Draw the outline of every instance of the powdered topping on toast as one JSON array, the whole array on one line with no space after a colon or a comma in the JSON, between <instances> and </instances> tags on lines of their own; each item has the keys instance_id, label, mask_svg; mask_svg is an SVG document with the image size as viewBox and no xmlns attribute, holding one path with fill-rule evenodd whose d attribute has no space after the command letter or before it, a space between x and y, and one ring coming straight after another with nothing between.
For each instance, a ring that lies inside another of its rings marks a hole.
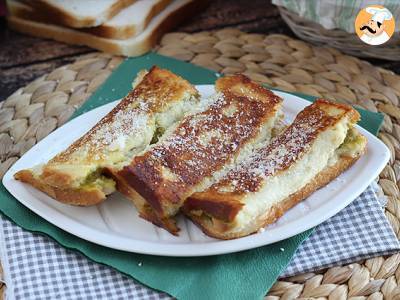
<instances>
[{"instance_id":1,"label":"powdered topping on toast","mask_svg":"<svg viewBox=\"0 0 400 300\"><path fill-rule=\"evenodd\" d=\"M219 99L204 112L193 117L183 121L172 136L168 138L160 145L155 147L146 156L135 159L135 163L144 160L148 160L148 163L153 165L160 164L168 169L178 177L184 179L185 184L196 184L203 176L208 176L228 159L243 142L247 140L249 136L254 135L253 127L262 120L265 114L265 106L258 102L245 99L238 99L227 101L224 95L220 95ZM223 112L227 110L233 111L229 115Z\"/></svg>"},{"instance_id":2,"label":"powdered topping on toast","mask_svg":"<svg viewBox=\"0 0 400 300\"><path fill-rule=\"evenodd\" d=\"M90 132L75 143L65 151L56 156L52 161L59 163L64 161L72 162L70 158L75 158L79 160L82 156L82 154L87 155L90 160L103 160L107 154L104 150L112 151L123 148L126 137L133 134L138 134L146 128L148 121L147 109L143 109L140 105L136 107L127 110L116 109L111 115L106 117ZM134 102L143 100L137 99L129 100Z\"/></svg>"},{"instance_id":3,"label":"powdered topping on toast","mask_svg":"<svg viewBox=\"0 0 400 300\"><path fill-rule=\"evenodd\" d=\"M323 129L334 124L337 118L330 116L322 110L308 107L298 115L295 122L284 131L284 133L272 139L270 144L254 153L247 159L227 174L225 178L210 188L223 191L230 191L238 194L257 191L260 186L260 182L269 176L273 176L277 172L285 170L302 155L306 152L312 141L318 134Z\"/></svg>"},{"instance_id":4,"label":"powdered topping on toast","mask_svg":"<svg viewBox=\"0 0 400 300\"><path fill-rule=\"evenodd\" d=\"M180 79L175 75L167 71L153 67L142 79L140 83L108 114L90 131L80 139L73 144L65 151L56 156L50 163L71 162L71 159L81 160L83 154L86 159L98 161L104 159L107 155L107 151L112 151L123 148L126 138L130 136L135 136L138 140L135 144L150 143L141 139L152 138L144 134L148 126L155 126L154 121L150 117L155 113L165 110L165 107L178 100L186 93L197 94L197 91L186 80Z\"/></svg>"}]
</instances>

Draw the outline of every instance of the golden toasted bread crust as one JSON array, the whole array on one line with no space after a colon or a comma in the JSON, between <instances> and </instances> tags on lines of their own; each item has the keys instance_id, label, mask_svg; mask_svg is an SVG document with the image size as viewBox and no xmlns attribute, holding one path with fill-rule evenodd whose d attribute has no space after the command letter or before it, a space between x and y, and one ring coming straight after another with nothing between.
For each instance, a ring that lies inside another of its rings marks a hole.
<instances>
[{"instance_id":1,"label":"golden toasted bread crust","mask_svg":"<svg viewBox=\"0 0 400 300\"><path fill-rule=\"evenodd\" d=\"M210 236L220 239L226 239L224 240L239 238L256 232L261 228L273 223L287 211L298 203L306 198L321 187L323 187L338 176L343 172L350 167L357 161L361 154L354 157L348 157L344 156L339 159L336 164L326 168L319 173L314 179L314 180L295 193L275 205L270 209L265 212L265 214L256 219L252 226L244 229L240 232L230 233L227 225L216 220L212 223L202 217L192 213L191 211L184 210L185 214L196 224L200 227L203 232Z\"/></svg>"},{"instance_id":2,"label":"golden toasted bread crust","mask_svg":"<svg viewBox=\"0 0 400 300\"><path fill-rule=\"evenodd\" d=\"M266 147L261 149L246 162L229 172L224 178L204 192L192 194L185 202L185 211L202 210L211 216L229 222L233 221L237 214L241 209L243 205L240 200L246 193L253 192L257 192L262 186L263 178L270 176L276 175L286 170L307 152L310 145L319 133L334 125L342 119L346 114L352 124L359 119L359 113L349 106L340 104L331 103L325 100L319 99L313 104L307 107L297 115L295 120L284 132L274 139ZM333 116L324 111L325 107L337 109L337 115ZM230 192L219 192L225 190Z\"/></svg>"},{"instance_id":3,"label":"golden toasted bread crust","mask_svg":"<svg viewBox=\"0 0 400 300\"><path fill-rule=\"evenodd\" d=\"M183 202L193 192L196 187L236 156L239 151L260 132L261 126L271 117L275 114L280 105L282 100L271 92L252 82L242 74L219 79L216 83L216 90L221 93L218 99L204 111L183 120L169 137L142 155L135 157L130 165L123 168L118 175L122 178L148 202L161 220L176 213Z\"/></svg>"},{"instance_id":4,"label":"golden toasted bread crust","mask_svg":"<svg viewBox=\"0 0 400 300\"><path fill-rule=\"evenodd\" d=\"M33 174L30 170L23 170L18 172L14 175L15 179L16 179L29 184L53 198L61 202L68 204L82 206L95 205L105 200L106 196L103 192L97 189L84 190L80 189L68 189L64 190L47 184L38 178L35 178Z\"/></svg>"},{"instance_id":5,"label":"golden toasted bread crust","mask_svg":"<svg viewBox=\"0 0 400 300\"><path fill-rule=\"evenodd\" d=\"M203 192L195 193L186 200L182 209L187 212L194 211L202 211L211 216L224 221L229 222L233 221L244 205L240 200L242 195L230 193L228 197L225 193L220 193L209 187L209 189Z\"/></svg>"}]
</instances>

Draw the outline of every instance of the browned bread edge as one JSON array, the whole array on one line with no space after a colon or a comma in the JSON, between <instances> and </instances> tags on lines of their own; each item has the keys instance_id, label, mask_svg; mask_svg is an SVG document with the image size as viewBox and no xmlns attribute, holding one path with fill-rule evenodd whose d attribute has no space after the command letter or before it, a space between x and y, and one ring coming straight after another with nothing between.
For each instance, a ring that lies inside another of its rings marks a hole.
<instances>
[{"instance_id":1,"label":"browned bread edge","mask_svg":"<svg viewBox=\"0 0 400 300\"><path fill-rule=\"evenodd\" d=\"M121 176L119 172L110 168L105 168L105 174L110 177L113 178L116 183L116 187L118 191L127 197L135 206L138 211L140 217L154 224L155 225L165 229L174 235L177 235L180 229L177 227L175 219L171 218L165 218L161 219L157 216L152 208L148 204L144 198L127 182L126 178Z\"/></svg>"},{"instance_id":2,"label":"browned bread edge","mask_svg":"<svg viewBox=\"0 0 400 300\"><path fill-rule=\"evenodd\" d=\"M139 34L136 30L131 28L131 26L124 26L119 27L109 26L105 23L99 26L88 28L82 28L82 30L88 33L98 36L106 38L115 39L125 39L130 38ZM173 1L171 0L163 0L158 3L152 7L144 22L144 30L152 19L162 11L166 7Z\"/></svg>"},{"instance_id":3,"label":"browned bread edge","mask_svg":"<svg viewBox=\"0 0 400 300\"><path fill-rule=\"evenodd\" d=\"M103 192L98 189L93 188L89 190L78 189L74 189L70 188L64 190L47 184L41 180L34 177L32 172L29 170L21 170L14 175L15 179L16 179L29 184L53 198L63 203L81 206L95 205L105 200L106 196Z\"/></svg>"}]
</instances>

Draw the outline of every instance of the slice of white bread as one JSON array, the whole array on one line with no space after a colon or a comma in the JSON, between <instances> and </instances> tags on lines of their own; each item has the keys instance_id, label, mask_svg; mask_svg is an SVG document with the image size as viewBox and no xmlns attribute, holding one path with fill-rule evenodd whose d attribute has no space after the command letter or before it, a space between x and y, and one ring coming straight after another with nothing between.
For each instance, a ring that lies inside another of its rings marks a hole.
<instances>
[{"instance_id":1,"label":"slice of white bread","mask_svg":"<svg viewBox=\"0 0 400 300\"><path fill-rule=\"evenodd\" d=\"M144 31L146 27L153 18L163 10L166 6L170 4L172 0L140 0L123 9L115 16L101 25L89 28L82 28L80 30L102 37L114 39L126 39L137 35ZM7 0L8 9L11 15L23 19L30 21L35 21L45 23L57 23L52 20L51 16L42 12L35 8L17 0Z\"/></svg>"},{"instance_id":2,"label":"slice of white bread","mask_svg":"<svg viewBox=\"0 0 400 300\"><path fill-rule=\"evenodd\" d=\"M35 0L33 1L25 1L23 2L35 8L39 11L47 15L52 16L52 19L58 24L65 25L71 27L77 28L98 26L98 25L102 24L113 17L122 9L136 1L137 0Z\"/></svg>"},{"instance_id":3,"label":"slice of white bread","mask_svg":"<svg viewBox=\"0 0 400 300\"><path fill-rule=\"evenodd\" d=\"M205 5L205 1L199 0L176 0L166 7L167 8L154 18L143 32L137 36L125 40L109 39L100 37L87 33L72 29L50 24L45 24L40 22L30 21L13 16L8 16L8 21L9 27L17 31L35 36L53 39L62 42L73 44L85 45L106 52L118 55L133 56L141 55L149 51L157 42L161 36L183 20L186 17L197 11Z\"/></svg>"},{"instance_id":4,"label":"slice of white bread","mask_svg":"<svg viewBox=\"0 0 400 300\"><path fill-rule=\"evenodd\" d=\"M133 157L142 151L158 138L159 132L165 130L183 118L186 113L198 102L198 92L189 82L169 71L154 67L148 72L140 72L134 83L134 89L125 97L121 100L117 106L84 135L65 150L59 153L46 164L17 172L15 178L27 183L44 192L53 198L65 203L84 206L96 204L104 200L107 195L114 191L115 182L103 175L104 167L115 167L119 164L128 164Z\"/></svg>"},{"instance_id":5,"label":"slice of white bread","mask_svg":"<svg viewBox=\"0 0 400 300\"><path fill-rule=\"evenodd\" d=\"M120 11L118 14L108 21L97 27L85 29L88 32L103 37L117 39L126 39L137 35L144 31L146 27L155 16L157 15L173 1L171 0L140 0L135 3Z\"/></svg>"},{"instance_id":6,"label":"slice of white bread","mask_svg":"<svg viewBox=\"0 0 400 300\"><path fill-rule=\"evenodd\" d=\"M232 170L220 181L212 186L206 191L192 195L185 203L183 211L209 235L221 239L231 239L248 235L272 223L289 209L315 191L324 186L352 165L361 155L365 151L366 139L353 127L360 117L357 111L346 105L336 104L323 100L318 100L298 114L294 122L267 145L259 149Z\"/></svg>"}]
</instances>

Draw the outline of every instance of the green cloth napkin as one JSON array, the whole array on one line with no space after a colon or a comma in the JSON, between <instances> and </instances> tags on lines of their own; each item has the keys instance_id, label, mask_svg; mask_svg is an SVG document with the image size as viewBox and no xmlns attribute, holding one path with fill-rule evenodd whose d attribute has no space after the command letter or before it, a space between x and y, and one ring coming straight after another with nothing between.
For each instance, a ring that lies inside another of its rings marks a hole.
<instances>
[{"instance_id":1,"label":"green cloth napkin","mask_svg":"<svg viewBox=\"0 0 400 300\"><path fill-rule=\"evenodd\" d=\"M61 245L74 251L78 251L93 261L107 265L154 289L165 292L179 299L262 299L266 293L289 262L298 247L310 234L312 229L291 238L274 244L251 250L231 254L203 257L177 258L145 255L119 251L94 244L74 236L49 223L28 209L11 196L1 183L0 188L0 211L6 216L24 229L51 237ZM218 75L212 71L170 58L151 53L140 57L127 59L114 71L106 81L74 115L74 117L109 102L122 98L131 88L131 82L139 70L156 65L170 70L186 78L194 84L213 84ZM373 133L377 133L382 122L382 115L365 111L361 111L362 117L361 125ZM300 95L300 97L313 101L314 97Z\"/></svg>"}]
</instances>

